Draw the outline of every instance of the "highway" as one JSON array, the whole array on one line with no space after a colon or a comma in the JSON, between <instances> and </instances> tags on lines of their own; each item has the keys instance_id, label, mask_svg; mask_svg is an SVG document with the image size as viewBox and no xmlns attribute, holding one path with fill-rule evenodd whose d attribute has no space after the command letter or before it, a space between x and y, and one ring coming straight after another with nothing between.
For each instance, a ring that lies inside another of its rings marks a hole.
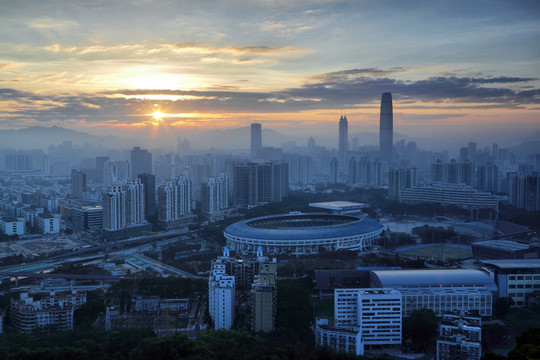
<instances>
[{"instance_id":1,"label":"highway","mask_svg":"<svg viewBox=\"0 0 540 360\"><path fill-rule=\"evenodd\" d=\"M181 239L192 232L183 229L182 231L172 231L107 243L106 245L109 249L114 248L123 247L115 251L104 252L102 248L94 245L80 250L52 257L44 260L28 261L29 262L16 265L12 265L0 268L0 276L12 277L16 276L27 277L51 278L55 277L71 279L84 279L107 280L119 279L128 277L99 276L95 275L59 274L54 274L50 272L57 266L67 262L85 262L103 259L106 255L110 258L132 256L152 265L166 272L189 278L202 278L143 255L143 252L149 250L155 246L159 247L183 240Z\"/></svg>"}]
</instances>

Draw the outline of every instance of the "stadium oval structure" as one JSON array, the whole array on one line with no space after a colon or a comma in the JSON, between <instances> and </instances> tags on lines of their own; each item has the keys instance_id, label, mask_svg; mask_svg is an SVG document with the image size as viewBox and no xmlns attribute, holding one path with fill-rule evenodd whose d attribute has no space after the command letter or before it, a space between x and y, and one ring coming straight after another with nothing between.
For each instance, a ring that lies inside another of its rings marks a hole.
<instances>
[{"instance_id":1,"label":"stadium oval structure","mask_svg":"<svg viewBox=\"0 0 540 360\"><path fill-rule=\"evenodd\" d=\"M244 254L255 253L260 246L265 254L304 254L317 253L321 247L327 251L334 251L343 249L350 250L364 250L378 239L383 230L383 226L374 220L359 216L316 213L289 213L255 218L238 222L228 226L224 231L228 248Z\"/></svg>"}]
</instances>

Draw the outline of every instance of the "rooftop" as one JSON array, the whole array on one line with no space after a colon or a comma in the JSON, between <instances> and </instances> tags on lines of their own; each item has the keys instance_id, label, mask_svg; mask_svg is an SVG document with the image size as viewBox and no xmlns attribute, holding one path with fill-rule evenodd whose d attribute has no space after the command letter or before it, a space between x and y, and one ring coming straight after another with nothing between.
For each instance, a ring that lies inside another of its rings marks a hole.
<instances>
[{"instance_id":1,"label":"rooftop","mask_svg":"<svg viewBox=\"0 0 540 360\"><path fill-rule=\"evenodd\" d=\"M292 241L305 240L334 239L339 237L358 236L364 234L379 231L383 228L377 221L371 219L349 215L336 215L317 213L319 214L296 214L274 215L251 219L238 222L228 226L223 232L227 235L231 235L242 238Z\"/></svg>"},{"instance_id":2,"label":"rooftop","mask_svg":"<svg viewBox=\"0 0 540 360\"><path fill-rule=\"evenodd\" d=\"M371 287L394 288L399 288L420 286L431 287L464 286L485 286L492 291L496 291L497 288L494 282L487 274L480 270L464 269L421 269L417 270L377 270L371 271Z\"/></svg>"},{"instance_id":3,"label":"rooftop","mask_svg":"<svg viewBox=\"0 0 540 360\"><path fill-rule=\"evenodd\" d=\"M472 245L475 246L479 246L495 248L503 249L508 250L526 250L530 248L531 247L527 244L521 243L515 241L505 240L489 240L485 241L482 241L473 243Z\"/></svg>"},{"instance_id":4,"label":"rooftop","mask_svg":"<svg viewBox=\"0 0 540 360\"><path fill-rule=\"evenodd\" d=\"M540 259L510 259L506 260L486 260L482 261L483 264L490 265L497 267L501 269L510 269L514 268L519 269L540 269Z\"/></svg>"},{"instance_id":5,"label":"rooftop","mask_svg":"<svg viewBox=\"0 0 540 360\"><path fill-rule=\"evenodd\" d=\"M330 202L325 202L309 203L309 206L322 209L336 211L342 211L355 210L364 209L370 206L364 203L360 203L344 201L328 201Z\"/></svg>"}]
</instances>

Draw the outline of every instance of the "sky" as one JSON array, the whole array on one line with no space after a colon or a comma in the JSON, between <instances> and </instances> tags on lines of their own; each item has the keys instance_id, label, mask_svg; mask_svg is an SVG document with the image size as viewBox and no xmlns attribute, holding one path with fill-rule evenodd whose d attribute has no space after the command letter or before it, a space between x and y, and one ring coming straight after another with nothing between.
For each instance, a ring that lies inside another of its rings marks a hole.
<instances>
[{"instance_id":1,"label":"sky","mask_svg":"<svg viewBox=\"0 0 540 360\"><path fill-rule=\"evenodd\" d=\"M437 1L227 0L220 1L72 0L0 1L0 129L18 129L34 126L60 126L93 134L137 135L158 138L166 135L189 136L203 131L244 127L254 122L291 136L309 137L337 137L339 116L345 113L349 121L349 133L378 132L380 101L382 92L391 92L394 100L394 131L410 137L466 141L481 137L486 143L540 138L540 1Z\"/></svg>"}]
</instances>

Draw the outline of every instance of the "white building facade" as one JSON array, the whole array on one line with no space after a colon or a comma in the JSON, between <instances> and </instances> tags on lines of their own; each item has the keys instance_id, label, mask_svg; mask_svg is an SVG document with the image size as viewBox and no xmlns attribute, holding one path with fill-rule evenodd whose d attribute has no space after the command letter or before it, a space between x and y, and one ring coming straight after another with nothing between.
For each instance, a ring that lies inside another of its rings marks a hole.
<instances>
[{"instance_id":1,"label":"white building facade","mask_svg":"<svg viewBox=\"0 0 540 360\"><path fill-rule=\"evenodd\" d=\"M401 344L402 330L402 296L400 292L394 289L374 288L354 288L350 289L335 289L334 302L334 327L329 327L318 320L316 331L318 346L328 345L339 351L345 351L358 355L362 355L364 346L388 346Z\"/></svg>"},{"instance_id":2,"label":"white building facade","mask_svg":"<svg viewBox=\"0 0 540 360\"><path fill-rule=\"evenodd\" d=\"M103 229L106 230L113 231L122 229L126 227L126 193L121 185L109 185L106 193L103 194L103 200L102 204L103 208Z\"/></svg>"},{"instance_id":3,"label":"white building facade","mask_svg":"<svg viewBox=\"0 0 540 360\"><path fill-rule=\"evenodd\" d=\"M25 235L25 218L0 218L0 231L5 234L9 236L18 235Z\"/></svg>"},{"instance_id":4,"label":"white building facade","mask_svg":"<svg viewBox=\"0 0 540 360\"><path fill-rule=\"evenodd\" d=\"M159 206L158 213L160 221L168 221L177 220L191 212L191 182L184 177L181 177L177 180L171 180L164 182L166 183L158 188L158 200Z\"/></svg>"},{"instance_id":5,"label":"white building facade","mask_svg":"<svg viewBox=\"0 0 540 360\"><path fill-rule=\"evenodd\" d=\"M17 331L25 333L31 333L37 328L48 326L54 326L61 331L73 329L74 310L78 308L86 302L86 293L78 294L74 292L70 294L62 295L56 295L53 291L50 295L39 300L35 300L26 293L21 293L19 299L14 298L11 300L10 313L13 325Z\"/></svg>"},{"instance_id":6,"label":"white building facade","mask_svg":"<svg viewBox=\"0 0 540 360\"><path fill-rule=\"evenodd\" d=\"M214 324L214 329L229 329L233 326L235 314L235 276L226 275L225 264L215 263L212 266L211 274L209 280L209 312Z\"/></svg>"},{"instance_id":7,"label":"white building facade","mask_svg":"<svg viewBox=\"0 0 540 360\"><path fill-rule=\"evenodd\" d=\"M126 214L127 218L126 222L128 226L129 225L138 224L146 220L145 217L145 198L144 187L141 179L137 178L127 179L126 192L126 210L127 208Z\"/></svg>"},{"instance_id":8,"label":"white building facade","mask_svg":"<svg viewBox=\"0 0 540 360\"><path fill-rule=\"evenodd\" d=\"M39 214L36 218L38 227L41 233L45 235L50 234L58 234L60 231L60 215L54 214L56 215L49 215Z\"/></svg>"}]
</instances>

